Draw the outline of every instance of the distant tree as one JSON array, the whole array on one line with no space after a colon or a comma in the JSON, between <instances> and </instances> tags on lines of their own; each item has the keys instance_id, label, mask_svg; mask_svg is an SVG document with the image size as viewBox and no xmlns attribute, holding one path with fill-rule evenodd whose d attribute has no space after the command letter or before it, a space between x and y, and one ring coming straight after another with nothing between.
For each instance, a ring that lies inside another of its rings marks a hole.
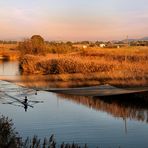
<instances>
[{"instance_id":1,"label":"distant tree","mask_svg":"<svg viewBox=\"0 0 148 148\"><path fill-rule=\"evenodd\" d=\"M32 48L33 51L31 52L34 54L44 54L45 52L45 43L43 38L39 35L33 35L31 38L31 42L33 50Z\"/></svg>"},{"instance_id":2,"label":"distant tree","mask_svg":"<svg viewBox=\"0 0 148 148\"><path fill-rule=\"evenodd\" d=\"M46 52L46 48L44 39L39 35L34 35L30 38L32 39L25 40L24 42L20 42L18 48L21 52L22 55L28 54L39 55L44 55Z\"/></svg>"},{"instance_id":3,"label":"distant tree","mask_svg":"<svg viewBox=\"0 0 148 148\"><path fill-rule=\"evenodd\" d=\"M66 44L70 46L72 46L72 42L71 41L67 41Z\"/></svg>"},{"instance_id":4,"label":"distant tree","mask_svg":"<svg viewBox=\"0 0 148 148\"><path fill-rule=\"evenodd\" d=\"M100 44L103 44L105 42L101 41L97 41L96 40L95 45L100 46Z\"/></svg>"},{"instance_id":5,"label":"distant tree","mask_svg":"<svg viewBox=\"0 0 148 148\"><path fill-rule=\"evenodd\" d=\"M44 39L39 35L33 35L31 38L32 42L36 42L38 44L44 44Z\"/></svg>"},{"instance_id":6,"label":"distant tree","mask_svg":"<svg viewBox=\"0 0 148 148\"><path fill-rule=\"evenodd\" d=\"M79 43L84 44L89 44L91 42L87 41L82 41Z\"/></svg>"},{"instance_id":7,"label":"distant tree","mask_svg":"<svg viewBox=\"0 0 148 148\"><path fill-rule=\"evenodd\" d=\"M6 41L0 40L0 44L17 44L17 41L13 41L9 40L11 41Z\"/></svg>"}]
</instances>

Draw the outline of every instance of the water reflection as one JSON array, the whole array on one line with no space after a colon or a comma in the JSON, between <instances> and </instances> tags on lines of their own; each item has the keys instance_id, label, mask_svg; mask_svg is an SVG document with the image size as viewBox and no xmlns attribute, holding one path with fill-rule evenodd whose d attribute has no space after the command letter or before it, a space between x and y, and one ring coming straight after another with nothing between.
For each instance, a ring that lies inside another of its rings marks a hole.
<instances>
[{"instance_id":1,"label":"water reflection","mask_svg":"<svg viewBox=\"0 0 148 148\"><path fill-rule=\"evenodd\" d=\"M68 76L68 75L30 75L29 76L25 75L21 75L20 77L19 75L19 79L15 79L15 83L22 85L26 87L33 88L41 90L41 89L56 88L63 88L76 87L89 86L101 84L97 81L81 80L82 81L78 80L73 80L65 81L67 80L63 80L62 81L63 77L68 77ZM69 75L69 76L70 76L73 77L75 76L73 75Z\"/></svg>"},{"instance_id":2,"label":"water reflection","mask_svg":"<svg viewBox=\"0 0 148 148\"><path fill-rule=\"evenodd\" d=\"M37 91L23 87L18 86L12 83L7 82L3 81L1 81L0 84L0 99L1 97L0 102L3 104L7 104L19 107L23 107L25 110L26 112L28 108L29 107L33 108L35 104L39 103L43 103L43 101L31 100L33 99L36 94L37 96Z\"/></svg>"},{"instance_id":3,"label":"water reflection","mask_svg":"<svg viewBox=\"0 0 148 148\"><path fill-rule=\"evenodd\" d=\"M18 64L19 66L18 61L13 61L9 62L11 61L0 60L0 76L12 76L19 75L20 74L18 66Z\"/></svg>"},{"instance_id":4,"label":"water reflection","mask_svg":"<svg viewBox=\"0 0 148 148\"><path fill-rule=\"evenodd\" d=\"M34 105L39 103L43 103L43 101L32 101L25 98L23 101L19 100L15 101L3 101L2 104L6 104L11 105L18 107L20 107L24 108L25 112L27 112L28 107L34 108Z\"/></svg>"},{"instance_id":5,"label":"water reflection","mask_svg":"<svg viewBox=\"0 0 148 148\"><path fill-rule=\"evenodd\" d=\"M147 122L148 124L148 93L136 95L130 94L132 95L125 95L109 97L103 97L99 98L95 97L94 98L90 97L83 97L67 95L57 95L60 96L60 100L62 98L69 100L73 100L72 101L77 103L82 104L88 107L99 111L103 111L108 113L115 117L119 117L124 119L128 118L130 119L134 119L140 121ZM17 83L30 88L34 88L38 89L56 87L65 87L70 86L72 82L61 82L61 83L58 81L53 83L52 81L53 77L49 76L36 76L32 75L34 76L24 76L18 77L21 79L18 79ZM23 104L25 110L27 111L28 107ZM76 83L72 85L77 85L77 82L74 82ZM22 94L25 94L25 92L22 92ZM78 86L80 86L79 83Z\"/></svg>"},{"instance_id":6,"label":"water reflection","mask_svg":"<svg viewBox=\"0 0 148 148\"><path fill-rule=\"evenodd\" d=\"M123 118L123 120L127 119L125 118L132 119L148 123L148 97L147 99L148 93L142 93L144 94L126 95L117 96L103 97L100 98L96 97L86 97L74 96L68 95L58 94L59 97L63 99L70 100L76 103L85 105L86 106L93 109L100 111L106 112L111 115L118 118Z\"/></svg>"},{"instance_id":7,"label":"water reflection","mask_svg":"<svg viewBox=\"0 0 148 148\"><path fill-rule=\"evenodd\" d=\"M58 146L56 142L55 137L53 134L48 138L46 137L42 139L35 135L31 138L27 137L28 138L24 139L17 133L13 123L11 119L2 115L0 115L0 147L3 148L54 148L58 147L65 148L82 148L73 142L72 144L65 144L64 142ZM87 147L86 143L83 148L87 148Z\"/></svg>"},{"instance_id":8,"label":"water reflection","mask_svg":"<svg viewBox=\"0 0 148 148\"><path fill-rule=\"evenodd\" d=\"M17 86L19 85L14 85L6 83L3 85L0 84L0 91L2 90L5 93L15 97L22 102L15 100L11 97L5 96L0 92L0 97L2 97L0 106L1 109L0 112L9 117L12 118L20 134L25 138L28 136L32 136L35 134L41 137L48 136L51 132L55 134L58 140L57 143L61 143L63 141L70 142L74 141L78 143L88 143L92 147L96 147L100 144L100 147L118 147L119 143L123 147L139 147L142 145L148 146L147 139L148 124L144 124L148 122L148 107L147 94L135 96L131 95L110 97L98 98L87 97L83 97L64 95L58 95L59 97L52 93L39 91L35 97L36 91L28 88L40 88L61 87L73 87L86 86L89 84L93 85L95 82L74 81L66 82L60 81L60 75L54 78L51 76L12 76L11 77L7 77L15 82L23 85L29 87L27 88ZM24 100L27 93L28 104L34 107L24 106ZM8 65L8 70L10 69L9 73L11 74L11 69ZM123 130L123 122L125 127L125 133ZM14 69L14 74L16 73L17 69ZM127 129L128 127L128 132L126 135ZM44 100L44 103L40 102ZM131 121L127 120L131 118ZM143 121L141 122L137 122L135 121ZM87 107L83 107L83 105ZM27 113L24 111L25 109ZM79 105L75 104L78 103ZM6 72L6 66L5 69Z\"/></svg>"}]
</instances>

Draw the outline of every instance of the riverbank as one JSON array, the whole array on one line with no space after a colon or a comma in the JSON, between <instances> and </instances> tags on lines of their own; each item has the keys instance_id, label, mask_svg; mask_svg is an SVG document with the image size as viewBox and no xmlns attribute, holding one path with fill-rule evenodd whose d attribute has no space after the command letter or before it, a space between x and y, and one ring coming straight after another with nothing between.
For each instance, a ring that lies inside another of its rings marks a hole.
<instances>
[{"instance_id":1,"label":"riverbank","mask_svg":"<svg viewBox=\"0 0 148 148\"><path fill-rule=\"evenodd\" d=\"M130 47L128 48L115 49L111 49L91 48L79 51L79 52L64 54L49 54L45 56L39 56L27 55L22 58L20 62L20 67L22 68L23 74L33 74L56 75L55 79L60 79L60 81L96 81L101 84L109 84L119 86L144 86L148 84L148 48L140 47Z\"/></svg>"},{"instance_id":2,"label":"riverbank","mask_svg":"<svg viewBox=\"0 0 148 148\"><path fill-rule=\"evenodd\" d=\"M17 44L0 44L0 59L5 60L18 60L20 56L20 53L17 49L16 51Z\"/></svg>"}]
</instances>

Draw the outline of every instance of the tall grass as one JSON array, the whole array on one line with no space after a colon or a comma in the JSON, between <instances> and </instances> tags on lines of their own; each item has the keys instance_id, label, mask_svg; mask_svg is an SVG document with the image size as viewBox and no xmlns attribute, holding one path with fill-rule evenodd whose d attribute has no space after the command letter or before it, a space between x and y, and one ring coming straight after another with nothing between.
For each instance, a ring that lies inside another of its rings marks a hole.
<instances>
[{"instance_id":1,"label":"tall grass","mask_svg":"<svg viewBox=\"0 0 148 148\"><path fill-rule=\"evenodd\" d=\"M17 46L17 44L0 44L0 56L1 56L7 59L11 60L15 60L19 58L19 51L16 50Z\"/></svg>"},{"instance_id":2,"label":"tall grass","mask_svg":"<svg viewBox=\"0 0 148 148\"><path fill-rule=\"evenodd\" d=\"M148 49L129 48L129 49L125 48L121 49L97 49L91 48L74 54L61 54L58 56L49 55L45 57L41 56L34 56L28 55L24 57L21 61L20 65L24 73L29 73L34 74L38 73L43 74L81 74L80 80L81 79L97 80L102 82L104 82L103 81L111 83L115 82L117 84L118 82L125 83L129 83L129 79L132 85L134 82L137 86L138 83L144 85L148 84ZM79 77L73 78L75 77L67 78L70 79L79 79ZM83 79L82 77L83 74Z\"/></svg>"},{"instance_id":3,"label":"tall grass","mask_svg":"<svg viewBox=\"0 0 148 148\"><path fill-rule=\"evenodd\" d=\"M68 56L64 55L58 58L48 59L41 58L41 57L36 57L28 55L23 60L22 58L21 64L22 68L25 72L32 73L36 73L41 72L45 74L54 74L71 73L86 73L101 72L105 72L111 70L114 66L112 62L108 63L108 61L98 60L96 60L85 58L73 56ZM40 58L40 60L38 59Z\"/></svg>"}]
</instances>

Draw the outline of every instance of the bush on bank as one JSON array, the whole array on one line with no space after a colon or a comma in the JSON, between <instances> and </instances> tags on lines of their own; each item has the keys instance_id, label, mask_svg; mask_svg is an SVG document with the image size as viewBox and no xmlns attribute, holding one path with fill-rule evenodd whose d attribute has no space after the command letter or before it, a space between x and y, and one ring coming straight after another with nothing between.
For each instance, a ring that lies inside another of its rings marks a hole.
<instances>
[{"instance_id":1,"label":"bush on bank","mask_svg":"<svg viewBox=\"0 0 148 148\"><path fill-rule=\"evenodd\" d=\"M113 66L113 64L112 62L108 63L103 61L93 60L83 59L80 57L68 56L70 57L63 56L59 58L45 59L42 57L27 55L21 60L20 65L20 66L23 72L27 73L36 74L34 73L49 74L54 74L73 73L87 73L100 72L104 72L112 70Z\"/></svg>"},{"instance_id":2,"label":"bush on bank","mask_svg":"<svg viewBox=\"0 0 148 148\"><path fill-rule=\"evenodd\" d=\"M25 54L38 55L43 55L47 52L44 40L40 35L33 35L31 38L19 43L18 48L19 52L20 50L21 56L27 55Z\"/></svg>"}]
</instances>

